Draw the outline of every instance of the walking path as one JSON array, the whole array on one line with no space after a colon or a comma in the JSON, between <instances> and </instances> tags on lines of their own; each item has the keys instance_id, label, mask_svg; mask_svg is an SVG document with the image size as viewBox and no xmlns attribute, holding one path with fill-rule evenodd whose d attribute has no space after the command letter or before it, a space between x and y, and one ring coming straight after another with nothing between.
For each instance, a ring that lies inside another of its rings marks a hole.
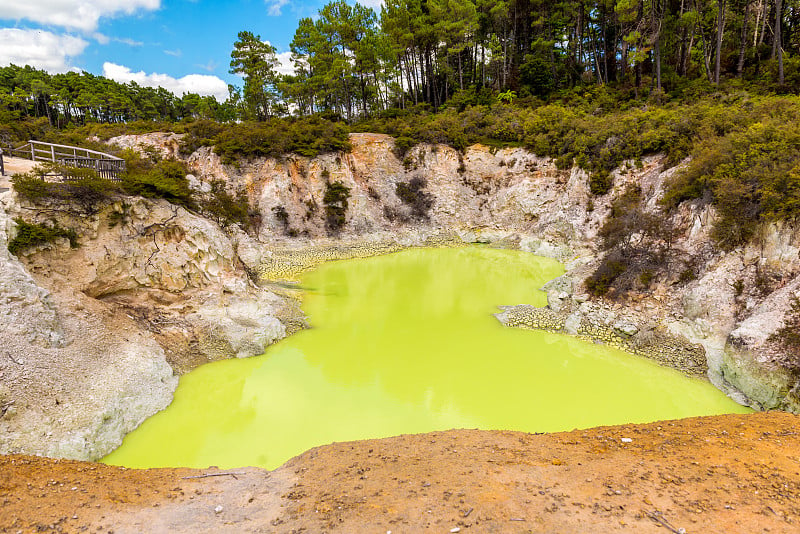
<instances>
[{"instance_id":1,"label":"walking path","mask_svg":"<svg viewBox=\"0 0 800 534\"><path fill-rule=\"evenodd\" d=\"M12 176L18 173L30 172L37 163L23 158L10 157L7 155L3 155L4 168L5 174L0 177L0 192L11 188L10 180Z\"/></svg>"}]
</instances>

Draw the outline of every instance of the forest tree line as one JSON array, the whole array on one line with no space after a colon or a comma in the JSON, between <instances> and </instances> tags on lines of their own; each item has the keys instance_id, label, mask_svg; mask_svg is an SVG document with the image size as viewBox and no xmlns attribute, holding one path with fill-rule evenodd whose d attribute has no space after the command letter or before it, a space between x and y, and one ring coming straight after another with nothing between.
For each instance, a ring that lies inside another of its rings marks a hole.
<instances>
[{"instance_id":1,"label":"forest tree line","mask_svg":"<svg viewBox=\"0 0 800 534\"><path fill-rule=\"evenodd\" d=\"M318 17L301 19L291 45L295 75L276 75L276 50L251 32L241 32L232 52L231 71L243 75L244 87L233 95L241 116L262 120L272 114L327 112L351 121L386 110L425 104L434 109L485 89L513 96L547 98L560 91L585 85L609 85L629 91L634 98L643 93L656 98L691 83L719 84L723 80L739 79L777 90L795 92L800 91L800 34L800 1L791 0L386 0L379 14L359 4L350 5L343 0L334 0L321 9Z\"/></svg>"},{"instance_id":2,"label":"forest tree line","mask_svg":"<svg viewBox=\"0 0 800 534\"><path fill-rule=\"evenodd\" d=\"M176 121L198 119L219 121L264 120L274 116L323 114L334 119L361 120L393 110L422 106L434 111L447 104L461 107L486 100L486 94L506 98L551 98L571 89L589 86L612 87L622 95L656 98L696 85L712 85L737 80L769 90L800 92L800 0L387 0L380 13L356 3L334 0L320 9L318 17L301 19L291 45L295 74L279 75L276 49L252 31L241 31L231 53L230 71L243 77L242 87L229 86L230 96L225 102L191 93L177 97L165 89L120 83L87 73L50 74L25 65L0 68L0 122L42 116L54 127L91 123L125 123L140 120Z\"/></svg>"},{"instance_id":3,"label":"forest tree line","mask_svg":"<svg viewBox=\"0 0 800 534\"><path fill-rule=\"evenodd\" d=\"M227 103L219 103L214 97L188 93L178 97L164 88L155 88L140 86L134 82L125 84L85 72L80 73L72 72L53 74L27 66L11 66L0 67L0 123L7 123L34 118L45 118L51 126L58 128L89 123L125 123L135 121L155 121L174 122L186 119L205 118L225 122L236 119L234 108Z\"/></svg>"}]
</instances>

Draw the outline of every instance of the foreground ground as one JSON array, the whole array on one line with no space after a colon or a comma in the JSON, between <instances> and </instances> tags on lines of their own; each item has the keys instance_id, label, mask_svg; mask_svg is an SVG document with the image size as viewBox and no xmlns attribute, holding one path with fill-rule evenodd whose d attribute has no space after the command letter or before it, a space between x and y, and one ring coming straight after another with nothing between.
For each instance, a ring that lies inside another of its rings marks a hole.
<instances>
[{"instance_id":1,"label":"foreground ground","mask_svg":"<svg viewBox=\"0 0 800 534\"><path fill-rule=\"evenodd\" d=\"M37 164L32 161L20 158L12 157L5 155L3 156L4 166L4 175L0 175L0 188L10 188L10 184L11 178L14 174L28 172Z\"/></svg>"},{"instance_id":2,"label":"foreground ground","mask_svg":"<svg viewBox=\"0 0 800 534\"><path fill-rule=\"evenodd\" d=\"M598 428L549 435L462 430L329 445L308 451L272 472L251 468L220 470L159 469L133 470L88 463L19 456L0 456L0 531L5 532L394 532L619 532L800 532L800 416L775 412L746 415L719 416L648 424Z\"/></svg>"}]
</instances>

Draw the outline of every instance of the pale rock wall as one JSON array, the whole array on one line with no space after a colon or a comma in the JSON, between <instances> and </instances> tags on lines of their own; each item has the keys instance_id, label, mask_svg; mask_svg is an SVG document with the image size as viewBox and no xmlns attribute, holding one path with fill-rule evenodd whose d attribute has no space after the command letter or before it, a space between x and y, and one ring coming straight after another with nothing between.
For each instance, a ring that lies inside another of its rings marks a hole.
<instances>
[{"instance_id":1,"label":"pale rock wall","mask_svg":"<svg viewBox=\"0 0 800 534\"><path fill-rule=\"evenodd\" d=\"M578 169L560 172L548 158L541 158L522 149L495 150L479 145L468 148L463 156L448 146L422 144L410 149L401 161L394 152L394 139L378 134L351 134L352 151L347 154L328 154L313 158L291 156L243 161L234 167L224 165L210 147L201 148L186 159L194 175L205 181L222 179L233 189L244 189L263 216L261 236L283 234L283 226L274 213L273 208L283 207L288 213L288 225L296 234L317 237L325 236L323 196L327 182L340 181L351 190L344 234L355 235L425 226L470 231L510 233L519 232L562 245L568 243L594 248L593 240L607 212L599 202L595 211L586 210L590 202L586 173ZM416 176L428 182L425 191L435 197L429 221L409 221L410 210L396 194L396 184L407 183ZM619 171L621 181L658 169L659 158L648 158L642 172Z\"/></svg>"},{"instance_id":2,"label":"pale rock wall","mask_svg":"<svg viewBox=\"0 0 800 534\"><path fill-rule=\"evenodd\" d=\"M24 264L7 252L7 241L11 236L8 211L16 208L12 193L5 193L0 196L0 354L0 453L18 452L79 459L98 459L119 445L124 435L135 428L145 419L168 405L177 381L164 357L164 351L152 338L137 331L129 321L110 313L91 299L72 296L57 292L32 275Z\"/></svg>"},{"instance_id":3,"label":"pale rock wall","mask_svg":"<svg viewBox=\"0 0 800 534\"><path fill-rule=\"evenodd\" d=\"M125 149L131 149L145 153L151 150L162 158L179 158L179 143L183 135L181 134L156 132L147 134L135 135L125 135L114 137L108 140L107 143Z\"/></svg>"},{"instance_id":4,"label":"pale rock wall","mask_svg":"<svg viewBox=\"0 0 800 534\"><path fill-rule=\"evenodd\" d=\"M180 373L213 359L258 355L287 332L278 315L286 316L287 300L252 284L236 250L258 251L258 247L246 234L226 233L212 222L166 202L134 198L124 200L89 218L57 214L59 224L78 230L80 247L73 250L66 241L27 250L20 261L6 252L10 212L42 223L54 216L52 212L23 210L11 192L5 194L0 216L0 348L0 411L0 452L18 452L90 460L101 458L119 445L123 436L170 403Z\"/></svg>"},{"instance_id":5,"label":"pale rock wall","mask_svg":"<svg viewBox=\"0 0 800 534\"><path fill-rule=\"evenodd\" d=\"M8 250L8 242L15 236L16 224L4 209L4 199L11 198L11 193L0 193L0 330L7 335L18 337L33 345L48 347L57 346L63 343L63 335L50 294L47 290L37 285L25 268Z\"/></svg>"},{"instance_id":6,"label":"pale rock wall","mask_svg":"<svg viewBox=\"0 0 800 534\"><path fill-rule=\"evenodd\" d=\"M587 173L577 168L560 172L552 161L518 148L495 150L477 144L461 154L446 146L420 144L400 158L396 156L392 137L375 134L351 134L352 151L347 154L328 154L313 158L292 156L241 161L235 166L224 165L209 146L200 149L186 160L200 181L224 180L232 190L244 189L263 216L259 239L290 242L272 208L283 207L288 215L288 227L297 235L318 238L325 235L323 198L326 182L341 181L352 190L343 236L388 234L411 235L420 228L454 230L466 241L491 242L557 258L567 263L570 291L552 290L551 306L570 310L601 325L638 324L645 333L663 328L705 348L711 381L740 401L758 407L797 406L798 376L775 369L783 355L771 354L767 337L783 325L781 312L790 296L788 288L779 295L762 294L758 280L767 271L793 287L800 272L800 237L797 225L767 225L752 245L725 254L714 248L710 234L716 216L713 207L695 202L683 203L671 217L670 224L683 230L673 243L677 251L696 264L697 279L686 283L664 282L651 287L649 292L622 301L588 302L581 285L599 261L598 232L608 216L611 203L632 183L642 188L645 211L666 218L660 206L668 181L682 166L666 169L664 157L645 157L639 167L629 162L613 172L614 187L608 194L594 198L589 192ZM396 183L423 177L434 200L428 221L409 221L409 210L395 194ZM246 243L241 248L251 269L260 260L269 261L269 255ZM743 284L742 294L735 295L734 284Z\"/></svg>"}]
</instances>

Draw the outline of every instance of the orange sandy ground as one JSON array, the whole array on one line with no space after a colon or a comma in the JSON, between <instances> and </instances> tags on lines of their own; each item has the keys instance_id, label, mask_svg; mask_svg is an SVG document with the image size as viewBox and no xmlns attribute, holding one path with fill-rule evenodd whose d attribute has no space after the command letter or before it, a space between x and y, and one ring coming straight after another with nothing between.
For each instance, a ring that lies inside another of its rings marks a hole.
<instances>
[{"instance_id":1,"label":"orange sandy ground","mask_svg":"<svg viewBox=\"0 0 800 534\"><path fill-rule=\"evenodd\" d=\"M606 427L546 435L500 431L460 430L330 445L310 450L272 472L251 468L222 471L177 469L132 470L89 463L24 456L0 456L0 532L393 532L493 532L592 533L597 532L800 533L800 416L773 412L747 415L717 416L647 424Z\"/></svg>"}]
</instances>

